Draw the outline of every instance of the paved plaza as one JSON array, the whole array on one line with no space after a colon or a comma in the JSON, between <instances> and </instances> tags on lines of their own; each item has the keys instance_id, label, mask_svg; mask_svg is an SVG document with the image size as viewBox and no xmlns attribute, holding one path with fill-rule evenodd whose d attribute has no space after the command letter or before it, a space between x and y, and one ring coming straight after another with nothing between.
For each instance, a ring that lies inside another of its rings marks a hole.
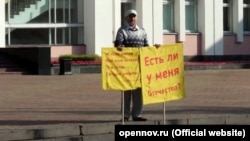
<instances>
[{"instance_id":1,"label":"paved plaza","mask_svg":"<svg viewBox=\"0 0 250 141\"><path fill-rule=\"evenodd\" d=\"M102 90L101 83L102 79L100 73L90 73L88 74L58 75L41 76L35 75L13 75L6 74L0 76L0 130L37 128L55 125L84 125L91 124L100 127L104 124L120 124L121 114L121 91L106 91ZM148 122L161 121L164 119L168 120L189 119L196 119L221 118L226 117L233 118L236 124L250 124L250 69L226 69L224 70L185 70L185 77L186 97L183 99L165 103L165 116L164 113L164 103L150 104L144 106L144 117L148 118ZM206 124L207 122L201 123L199 124Z\"/></svg>"},{"instance_id":2,"label":"paved plaza","mask_svg":"<svg viewBox=\"0 0 250 141\"><path fill-rule=\"evenodd\" d=\"M0 91L1 95L0 100L0 128L4 128L10 126L43 124L64 123L88 123L115 122L119 121L121 117L121 91L104 91L101 87L101 73L93 73L90 74L56 75L47 76L27 75L0 75ZM250 115L250 70L246 69L234 69L230 70L226 70L197 70L185 71L185 76L186 98L179 100L165 103L165 119L196 118L219 116L238 115ZM163 120L164 105L163 103L144 105L144 116L150 120Z\"/></svg>"}]
</instances>

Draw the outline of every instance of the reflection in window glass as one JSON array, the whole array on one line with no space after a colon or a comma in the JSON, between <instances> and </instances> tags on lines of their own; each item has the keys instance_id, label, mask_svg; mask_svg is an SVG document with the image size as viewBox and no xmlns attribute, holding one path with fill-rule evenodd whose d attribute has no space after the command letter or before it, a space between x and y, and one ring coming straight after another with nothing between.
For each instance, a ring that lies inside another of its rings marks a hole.
<instances>
[{"instance_id":1,"label":"reflection in window glass","mask_svg":"<svg viewBox=\"0 0 250 141\"><path fill-rule=\"evenodd\" d=\"M37 44L49 44L49 39L48 37L49 29L41 28L43 29L34 29L24 28L22 29L12 29L11 36L10 35L11 40L11 44L14 45L24 44L28 45Z\"/></svg>"},{"instance_id":2,"label":"reflection in window glass","mask_svg":"<svg viewBox=\"0 0 250 141\"><path fill-rule=\"evenodd\" d=\"M250 0L244 0L244 4L243 17L244 31L250 32Z\"/></svg>"},{"instance_id":3,"label":"reflection in window glass","mask_svg":"<svg viewBox=\"0 0 250 141\"><path fill-rule=\"evenodd\" d=\"M174 11L173 13L174 9L174 4L173 0L164 0L163 5L163 27L164 31L169 32L173 32L174 30Z\"/></svg>"},{"instance_id":4,"label":"reflection in window glass","mask_svg":"<svg viewBox=\"0 0 250 141\"><path fill-rule=\"evenodd\" d=\"M79 32L83 32L83 28L73 27L71 28L57 28L56 31L58 36L57 37L57 44L83 44L82 39L83 38L79 38Z\"/></svg>"},{"instance_id":5,"label":"reflection in window glass","mask_svg":"<svg viewBox=\"0 0 250 141\"><path fill-rule=\"evenodd\" d=\"M76 37L83 37L83 18L84 17L78 17L78 12L83 13L83 8L78 9L79 5L83 5L83 1L77 0L10 0L6 5L6 41L6 45L31 44L46 44L50 45L63 44L83 44L83 38L80 40ZM19 37L24 34L26 36ZM77 21L81 19L81 22Z\"/></svg>"},{"instance_id":6,"label":"reflection in window glass","mask_svg":"<svg viewBox=\"0 0 250 141\"><path fill-rule=\"evenodd\" d=\"M197 5L196 0L186 0L185 3L186 7L185 8L185 12L186 16L185 14L186 22L186 31L189 32L197 32L197 21L198 23L197 18L197 12L196 14L197 10L196 10Z\"/></svg>"},{"instance_id":7,"label":"reflection in window glass","mask_svg":"<svg viewBox=\"0 0 250 141\"><path fill-rule=\"evenodd\" d=\"M232 9L231 0L223 0L223 23L224 33L225 31L228 32L232 32Z\"/></svg>"},{"instance_id":8,"label":"reflection in window glass","mask_svg":"<svg viewBox=\"0 0 250 141\"><path fill-rule=\"evenodd\" d=\"M68 23L77 22L77 6L75 2L73 1L75 0L56 0L56 14L57 18L56 22L59 23Z\"/></svg>"}]
</instances>

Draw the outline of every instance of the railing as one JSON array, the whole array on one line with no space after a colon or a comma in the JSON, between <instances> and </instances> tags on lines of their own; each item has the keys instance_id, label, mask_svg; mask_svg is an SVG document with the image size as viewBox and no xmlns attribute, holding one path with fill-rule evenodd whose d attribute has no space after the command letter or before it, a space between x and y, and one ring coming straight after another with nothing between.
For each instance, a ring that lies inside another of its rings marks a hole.
<instances>
[{"instance_id":1,"label":"railing","mask_svg":"<svg viewBox=\"0 0 250 141\"><path fill-rule=\"evenodd\" d=\"M11 18L15 17L13 16L19 14L19 12L24 11L24 9L28 7L32 4L34 4L38 1L40 0L9 0L10 8L10 14ZM9 1L7 0L6 0L7 2Z\"/></svg>"}]
</instances>

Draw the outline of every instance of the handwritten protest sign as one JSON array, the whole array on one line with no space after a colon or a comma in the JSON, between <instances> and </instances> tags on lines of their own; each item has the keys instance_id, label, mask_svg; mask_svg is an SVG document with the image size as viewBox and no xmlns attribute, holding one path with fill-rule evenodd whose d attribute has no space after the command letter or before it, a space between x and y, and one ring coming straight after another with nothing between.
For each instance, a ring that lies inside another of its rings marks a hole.
<instances>
[{"instance_id":1,"label":"handwritten protest sign","mask_svg":"<svg viewBox=\"0 0 250 141\"><path fill-rule=\"evenodd\" d=\"M182 44L175 44L171 45L164 45L157 49L154 47L142 48L140 49L141 79L142 83L143 103L146 104L157 103L174 100L180 99L185 97L184 82L184 72L183 51Z\"/></svg>"},{"instance_id":2,"label":"handwritten protest sign","mask_svg":"<svg viewBox=\"0 0 250 141\"><path fill-rule=\"evenodd\" d=\"M138 62L139 56L139 49L137 48L125 48L121 51L119 51L115 48L103 48L102 51L102 88L105 90L128 90L135 89L141 87L140 75L139 66L139 60Z\"/></svg>"},{"instance_id":3,"label":"handwritten protest sign","mask_svg":"<svg viewBox=\"0 0 250 141\"><path fill-rule=\"evenodd\" d=\"M141 87L143 96L143 104L149 104L175 100L185 98L184 73L183 48L182 44L173 44L171 45L164 45L159 48L151 47L135 48L131 48L127 47L120 51L115 48L102 48L102 88L105 90L128 90L135 89Z\"/></svg>"}]
</instances>

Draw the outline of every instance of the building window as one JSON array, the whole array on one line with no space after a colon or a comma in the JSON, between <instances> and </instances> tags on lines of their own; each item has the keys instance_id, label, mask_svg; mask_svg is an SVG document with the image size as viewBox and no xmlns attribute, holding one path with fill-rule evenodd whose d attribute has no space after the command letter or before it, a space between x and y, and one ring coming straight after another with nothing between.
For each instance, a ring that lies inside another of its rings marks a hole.
<instances>
[{"instance_id":1,"label":"building window","mask_svg":"<svg viewBox=\"0 0 250 141\"><path fill-rule=\"evenodd\" d=\"M164 32L171 33L169 32L174 32L174 0L163 0L163 28Z\"/></svg>"},{"instance_id":2,"label":"building window","mask_svg":"<svg viewBox=\"0 0 250 141\"><path fill-rule=\"evenodd\" d=\"M250 0L244 0L243 7L244 7L243 14L243 20L244 28L244 32L250 33Z\"/></svg>"},{"instance_id":3,"label":"building window","mask_svg":"<svg viewBox=\"0 0 250 141\"><path fill-rule=\"evenodd\" d=\"M233 20L232 15L233 15L232 12L232 1L230 0L223 0L223 24L224 32L232 32L232 26L233 28L232 23L232 18Z\"/></svg>"},{"instance_id":4,"label":"building window","mask_svg":"<svg viewBox=\"0 0 250 141\"><path fill-rule=\"evenodd\" d=\"M83 14L83 2L78 0L8 0L6 4L6 45L54 45L62 45L83 44L83 17L78 16L79 12ZM82 39L77 38L82 36Z\"/></svg>"},{"instance_id":5,"label":"building window","mask_svg":"<svg viewBox=\"0 0 250 141\"><path fill-rule=\"evenodd\" d=\"M192 33L197 32L197 23L198 25L197 21L198 23L197 18L197 1L195 0L185 0L185 15L186 21L185 19L186 23L186 32Z\"/></svg>"}]
</instances>

